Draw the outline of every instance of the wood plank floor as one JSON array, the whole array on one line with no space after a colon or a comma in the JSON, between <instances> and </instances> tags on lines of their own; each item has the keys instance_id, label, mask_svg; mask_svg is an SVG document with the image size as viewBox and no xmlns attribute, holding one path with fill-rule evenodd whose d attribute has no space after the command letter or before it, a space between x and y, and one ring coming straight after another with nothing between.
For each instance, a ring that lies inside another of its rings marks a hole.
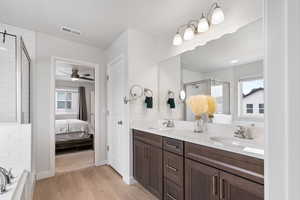
<instances>
[{"instance_id":1,"label":"wood plank floor","mask_svg":"<svg viewBox=\"0 0 300 200\"><path fill-rule=\"evenodd\" d=\"M93 167L71 172L59 174L54 177L47 179L42 180L37 182L34 195L34 200L158 200L155 197L138 184L130 185L126 185L122 180L120 176L112 169L108 166L101 166L99 167Z\"/></svg>"},{"instance_id":2,"label":"wood plank floor","mask_svg":"<svg viewBox=\"0 0 300 200\"><path fill-rule=\"evenodd\" d=\"M83 151L79 152L64 154L56 156L55 161L56 170L56 174L73 171L86 168L89 167L94 166L94 151L90 150L86 150L88 151Z\"/></svg>"}]
</instances>

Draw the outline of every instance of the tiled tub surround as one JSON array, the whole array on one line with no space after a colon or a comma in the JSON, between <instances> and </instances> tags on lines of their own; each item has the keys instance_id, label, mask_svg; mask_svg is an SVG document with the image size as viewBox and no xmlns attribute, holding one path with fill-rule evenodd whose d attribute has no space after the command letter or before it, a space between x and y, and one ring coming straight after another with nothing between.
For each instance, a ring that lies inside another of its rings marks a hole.
<instances>
[{"instance_id":1,"label":"tiled tub surround","mask_svg":"<svg viewBox=\"0 0 300 200\"><path fill-rule=\"evenodd\" d=\"M234 133L236 129L236 125L220 124L208 124L208 131L203 133L193 133L194 126L194 122L180 121L175 121L175 128L166 128L162 126L163 119L158 121L135 121L131 123L131 128L153 134L175 139L214 148L222 150L236 153L257 158L264 159L264 127L251 127L251 125L244 125L249 128L254 139L250 140L241 139L233 137ZM225 145L212 139L214 138L233 139L238 142L242 142L240 143L247 144L245 149L238 146L233 146Z\"/></svg>"},{"instance_id":2,"label":"tiled tub surround","mask_svg":"<svg viewBox=\"0 0 300 200\"><path fill-rule=\"evenodd\" d=\"M13 174L16 178L14 179L12 184L7 187L7 192L3 194L0 194L0 200L8 200L12 199L16 200L29 198L31 194L31 178L30 174L32 166L31 165L31 124L23 125L12 123L10 124L0 124L0 166L8 169L12 169Z\"/></svg>"}]
</instances>

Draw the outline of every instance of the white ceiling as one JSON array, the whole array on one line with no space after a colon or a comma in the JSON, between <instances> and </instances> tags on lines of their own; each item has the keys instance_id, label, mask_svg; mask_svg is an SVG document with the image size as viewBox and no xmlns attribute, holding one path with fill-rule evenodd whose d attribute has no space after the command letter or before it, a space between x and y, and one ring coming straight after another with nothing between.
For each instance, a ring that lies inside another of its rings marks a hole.
<instances>
[{"instance_id":1,"label":"white ceiling","mask_svg":"<svg viewBox=\"0 0 300 200\"><path fill-rule=\"evenodd\" d=\"M143 31L157 36L171 39L172 35L176 32L177 27L185 23L191 19L196 19L200 17L202 12L207 10L209 6L214 1L210 0L83 0L85 1L67 0L2 0L0 3L0 22L46 33L67 39L84 43L103 48L107 46L122 32L129 27ZM221 4L224 8L228 24L232 24L237 23L245 19L256 19L262 15L262 0L244 0L240 1L232 0L220 0ZM81 30L82 36L74 36L58 31L62 25Z\"/></svg>"},{"instance_id":2,"label":"white ceiling","mask_svg":"<svg viewBox=\"0 0 300 200\"><path fill-rule=\"evenodd\" d=\"M79 72L80 75L84 74L88 74L92 75L87 78L94 78L94 69L90 67L86 66L72 65L68 63L62 62L57 62L56 67L56 80L60 80L71 81L71 79L72 69L76 69L80 71ZM81 79L77 81L81 81L85 82L88 80L83 80Z\"/></svg>"},{"instance_id":3,"label":"white ceiling","mask_svg":"<svg viewBox=\"0 0 300 200\"><path fill-rule=\"evenodd\" d=\"M214 71L220 69L236 65L244 64L263 59L264 52L263 29L262 19L260 19L239 29L236 33L226 35L221 38L214 41L208 42L205 46L201 46L196 49L192 51L187 52L181 55L181 62L183 67L189 69L193 71L206 72ZM238 63L231 63L232 60L238 60Z\"/></svg>"}]
</instances>

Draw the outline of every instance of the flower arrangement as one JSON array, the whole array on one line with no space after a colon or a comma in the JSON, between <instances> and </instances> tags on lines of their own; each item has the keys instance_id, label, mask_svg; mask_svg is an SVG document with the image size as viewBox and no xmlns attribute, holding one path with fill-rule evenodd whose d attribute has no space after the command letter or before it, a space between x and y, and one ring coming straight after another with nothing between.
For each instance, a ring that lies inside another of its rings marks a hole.
<instances>
[{"instance_id":1,"label":"flower arrangement","mask_svg":"<svg viewBox=\"0 0 300 200\"><path fill-rule=\"evenodd\" d=\"M190 96L187 100L187 102L186 102L188 106L195 115L196 119L200 119L202 114L207 114L211 117L213 117L213 114L216 112L217 106L215 98L211 96L201 95L197 95L195 96Z\"/></svg>"},{"instance_id":2,"label":"flower arrangement","mask_svg":"<svg viewBox=\"0 0 300 200\"><path fill-rule=\"evenodd\" d=\"M208 120L208 118L213 118L213 116L217 109L217 106L215 98L211 96L201 95L198 95L194 96L190 96L187 100L186 102L188 106L194 114L195 115L196 123L195 132L203 132L203 129L206 129L206 125Z\"/></svg>"}]
</instances>

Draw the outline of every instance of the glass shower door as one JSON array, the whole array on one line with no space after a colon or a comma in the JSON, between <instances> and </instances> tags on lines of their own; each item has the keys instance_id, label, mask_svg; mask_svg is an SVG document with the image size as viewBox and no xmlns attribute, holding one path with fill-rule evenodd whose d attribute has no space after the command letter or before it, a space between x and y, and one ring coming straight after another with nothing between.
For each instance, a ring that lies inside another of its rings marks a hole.
<instances>
[{"instance_id":1,"label":"glass shower door","mask_svg":"<svg viewBox=\"0 0 300 200\"><path fill-rule=\"evenodd\" d=\"M0 90L0 122L17 122L17 70L16 47L16 37L8 35L3 36L3 33L0 33Z\"/></svg>"},{"instance_id":2,"label":"glass shower door","mask_svg":"<svg viewBox=\"0 0 300 200\"><path fill-rule=\"evenodd\" d=\"M26 124L30 123L30 70L31 60L28 53L22 38L21 38L20 42L21 42L21 88L21 122L22 124Z\"/></svg>"}]
</instances>

